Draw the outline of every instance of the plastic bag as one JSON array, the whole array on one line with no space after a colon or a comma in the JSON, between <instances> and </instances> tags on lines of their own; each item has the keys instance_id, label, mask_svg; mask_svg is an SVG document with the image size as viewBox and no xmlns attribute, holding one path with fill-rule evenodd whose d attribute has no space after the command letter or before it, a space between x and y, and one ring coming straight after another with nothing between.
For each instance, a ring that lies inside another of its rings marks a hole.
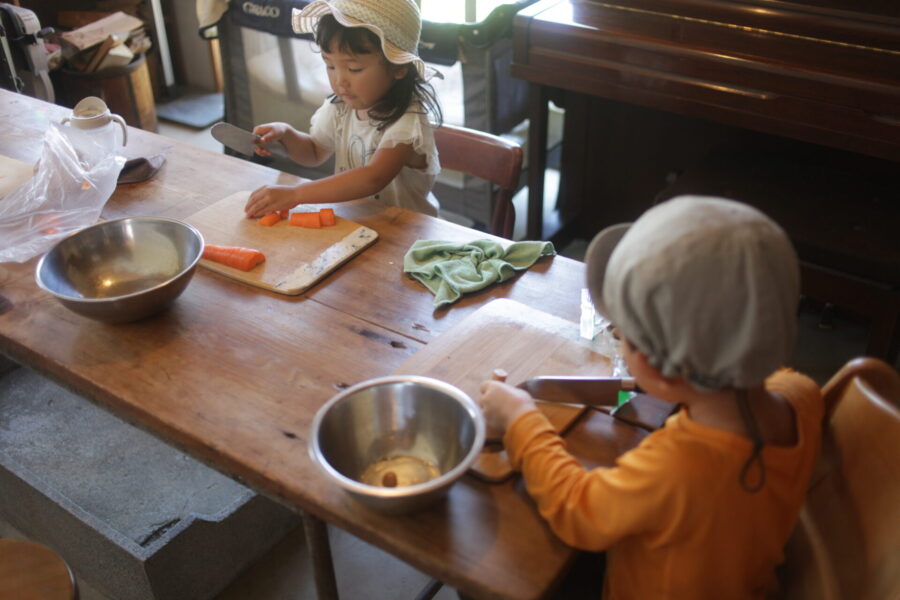
<instances>
[{"instance_id":1,"label":"plastic bag","mask_svg":"<svg viewBox=\"0 0 900 600\"><path fill-rule=\"evenodd\" d=\"M115 128L110 126L87 130L50 123L44 138L42 151L34 176L0 201L0 262L24 262L50 249L54 243L72 233L97 222L104 206L114 191L119 173L126 159L116 154L117 141Z\"/></svg>"}]
</instances>

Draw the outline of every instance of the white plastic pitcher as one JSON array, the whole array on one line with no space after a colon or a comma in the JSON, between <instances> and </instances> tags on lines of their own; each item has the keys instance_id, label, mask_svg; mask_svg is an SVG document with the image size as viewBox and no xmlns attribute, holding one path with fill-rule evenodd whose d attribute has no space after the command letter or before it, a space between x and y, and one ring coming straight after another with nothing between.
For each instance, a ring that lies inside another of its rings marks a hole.
<instances>
[{"instance_id":1,"label":"white plastic pitcher","mask_svg":"<svg viewBox=\"0 0 900 600\"><path fill-rule=\"evenodd\" d=\"M94 96L88 96L77 103L73 109L72 115L63 119L60 124L70 123L75 128L88 131L95 131L111 127L116 123L122 128L122 146L127 144L127 129L123 118L119 115L111 113L107 105L101 98Z\"/></svg>"}]
</instances>

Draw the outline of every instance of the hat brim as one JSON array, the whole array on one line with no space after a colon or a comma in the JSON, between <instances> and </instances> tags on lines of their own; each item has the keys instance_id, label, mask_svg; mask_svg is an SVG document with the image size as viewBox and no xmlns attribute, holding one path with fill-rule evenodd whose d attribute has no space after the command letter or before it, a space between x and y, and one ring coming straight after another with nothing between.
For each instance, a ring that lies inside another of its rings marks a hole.
<instances>
[{"instance_id":1,"label":"hat brim","mask_svg":"<svg viewBox=\"0 0 900 600\"><path fill-rule=\"evenodd\" d=\"M607 309L603 301L603 285L610 257L618 244L631 227L632 223L622 223L607 227L595 236L589 245L585 255L587 285L594 304L604 316L609 317Z\"/></svg>"},{"instance_id":2,"label":"hat brim","mask_svg":"<svg viewBox=\"0 0 900 600\"><path fill-rule=\"evenodd\" d=\"M325 0L317 0L302 9L292 8L292 27L295 33L302 34L315 34L316 29L319 19L330 13L342 25L346 27L362 27L371 31L380 39L382 51L389 62L401 66L410 64L414 65L421 79L426 80L426 71L424 62L416 54L403 50L389 41L382 30L377 26L361 22L344 14Z\"/></svg>"}]
</instances>

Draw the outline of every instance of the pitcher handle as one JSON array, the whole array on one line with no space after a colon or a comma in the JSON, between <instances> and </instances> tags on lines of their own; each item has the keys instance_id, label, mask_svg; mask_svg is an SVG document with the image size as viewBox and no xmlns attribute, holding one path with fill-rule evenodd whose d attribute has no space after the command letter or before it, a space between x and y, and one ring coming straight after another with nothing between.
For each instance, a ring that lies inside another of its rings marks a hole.
<instances>
[{"instance_id":1,"label":"pitcher handle","mask_svg":"<svg viewBox=\"0 0 900 600\"><path fill-rule=\"evenodd\" d=\"M115 114L111 114L110 118L115 121L121 126L123 134L123 146L127 145L127 130L126 125L123 119L120 115Z\"/></svg>"}]
</instances>

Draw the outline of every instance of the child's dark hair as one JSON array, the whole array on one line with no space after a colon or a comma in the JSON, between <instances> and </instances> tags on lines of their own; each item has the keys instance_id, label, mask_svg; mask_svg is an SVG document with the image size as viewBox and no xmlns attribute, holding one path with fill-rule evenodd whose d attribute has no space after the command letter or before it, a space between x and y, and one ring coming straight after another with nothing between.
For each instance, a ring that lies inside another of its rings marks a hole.
<instances>
[{"instance_id":1,"label":"child's dark hair","mask_svg":"<svg viewBox=\"0 0 900 600\"><path fill-rule=\"evenodd\" d=\"M381 101L369 109L369 117L378 122L377 129L382 130L400 119L414 102L421 105L425 114L432 114L432 121L436 127L442 125L442 112L434 90L430 83L423 80L413 64L408 64L404 77L396 81ZM381 52L381 44L378 36L365 27L344 27L331 14L321 16L318 22L315 35L315 40L320 49L328 51L333 41L337 42L337 50L354 54L370 54L374 52ZM332 94L332 102L341 102L336 96Z\"/></svg>"}]
</instances>

